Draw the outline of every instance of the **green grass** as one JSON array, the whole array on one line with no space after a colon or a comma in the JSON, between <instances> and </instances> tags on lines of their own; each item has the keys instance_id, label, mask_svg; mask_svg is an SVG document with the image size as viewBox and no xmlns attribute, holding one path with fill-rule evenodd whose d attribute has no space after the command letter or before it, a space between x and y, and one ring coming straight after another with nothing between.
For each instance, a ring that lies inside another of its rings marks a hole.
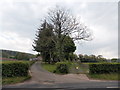
<instances>
[{"instance_id":1,"label":"green grass","mask_svg":"<svg viewBox=\"0 0 120 90\"><path fill-rule=\"evenodd\" d=\"M20 60L16 61L4 60L6 61L1 61L0 64L5 63L11 63L18 62L29 63L30 65L34 64L35 61L28 61Z\"/></svg>"},{"instance_id":2,"label":"green grass","mask_svg":"<svg viewBox=\"0 0 120 90\"><path fill-rule=\"evenodd\" d=\"M9 84L13 84L22 82L31 78L31 76L26 76L24 77L12 77L6 78L2 78L2 84L4 85Z\"/></svg>"},{"instance_id":3,"label":"green grass","mask_svg":"<svg viewBox=\"0 0 120 90\"><path fill-rule=\"evenodd\" d=\"M87 64L81 64L73 62L60 62L60 63L64 63L68 65L69 71L69 73L77 74L84 73L88 73L89 68ZM55 68L56 70L57 64L59 64L59 62L55 64L51 64L43 63L41 64L44 69L50 72L54 72ZM78 70L75 68L78 67Z\"/></svg>"},{"instance_id":4,"label":"green grass","mask_svg":"<svg viewBox=\"0 0 120 90\"><path fill-rule=\"evenodd\" d=\"M88 77L92 79L107 80L120 80L120 78L119 78L117 73L113 73L115 74L87 74Z\"/></svg>"},{"instance_id":5,"label":"green grass","mask_svg":"<svg viewBox=\"0 0 120 90\"><path fill-rule=\"evenodd\" d=\"M18 62L23 62L27 63L28 62L29 63L31 61L27 61L21 60L16 61L4 60L6 61L2 61L2 63L7 63Z\"/></svg>"},{"instance_id":6,"label":"green grass","mask_svg":"<svg viewBox=\"0 0 120 90\"><path fill-rule=\"evenodd\" d=\"M79 74L83 74L84 72L84 74L88 73L89 69L89 65L87 64L75 63L73 63L69 69L70 73ZM75 68L78 67L78 69Z\"/></svg>"},{"instance_id":7,"label":"green grass","mask_svg":"<svg viewBox=\"0 0 120 90\"><path fill-rule=\"evenodd\" d=\"M120 78L119 78L117 73L107 74L89 74L89 67L88 63L73 63L73 61L71 65L69 62L69 70L70 72L69 73L79 74L84 73L85 74L91 79L105 80L120 80ZM53 64L42 63L42 67L46 70L50 72L53 72L56 68L57 65L55 64L51 65ZM78 70L75 68L78 67Z\"/></svg>"},{"instance_id":8,"label":"green grass","mask_svg":"<svg viewBox=\"0 0 120 90\"><path fill-rule=\"evenodd\" d=\"M54 72L55 68L56 70L56 65L55 64L51 64L43 63L41 64L44 69L50 72Z\"/></svg>"},{"instance_id":9,"label":"green grass","mask_svg":"<svg viewBox=\"0 0 120 90\"><path fill-rule=\"evenodd\" d=\"M74 65L74 63L66 61L67 62L59 62L55 64L48 64L43 62L42 64L41 64L44 69L48 71L53 73L56 69L58 63L59 64L60 63L67 64L69 69L72 68L70 67Z\"/></svg>"}]
</instances>

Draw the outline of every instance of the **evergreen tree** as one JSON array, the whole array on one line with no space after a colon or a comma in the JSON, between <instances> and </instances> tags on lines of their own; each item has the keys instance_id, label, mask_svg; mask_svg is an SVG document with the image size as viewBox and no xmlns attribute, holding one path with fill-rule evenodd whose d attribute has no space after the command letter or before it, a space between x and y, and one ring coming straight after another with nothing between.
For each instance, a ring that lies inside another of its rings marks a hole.
<instances>
[{"instance_id":1,"label":"evergreen tree","mask_svg":"<svg viewBox=\"0 0 120 90\"><path fill-rule=\"evenodd\" d=\"M52 57L55 47L55 45L53 41L54 35L52 30L53 30L51 25L49 25L45 20L44 22L38 30L38 34L36 34L36 40L34 40L34 44L36 45L33 45L35 51L40 52L40 54L41 54L44 61L50 63L51 63Z\"/></svg>"}]
</instances>

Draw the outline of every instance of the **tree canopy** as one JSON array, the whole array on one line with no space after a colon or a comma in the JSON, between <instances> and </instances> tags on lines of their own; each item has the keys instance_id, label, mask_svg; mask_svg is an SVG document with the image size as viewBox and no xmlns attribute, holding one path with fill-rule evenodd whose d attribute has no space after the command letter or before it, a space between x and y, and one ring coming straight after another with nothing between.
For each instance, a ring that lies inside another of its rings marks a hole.
<instances>
[{"instance_id":1,"label":"tree canopy","mask_svg":"<svg viewBox=\"0 0 120 90\"><path fill-rule=\"evenodd\" d=\"M46 60L50 61L54 61L56 57L57 61L61 61L65 59L65 55L66 56L69 56L69 54L74 52L76 49L76 47L74 43L74 40L90 40L91 38L91 33L90 33L88 28L87 27L82 25L72 14L70 14L68 10L64 8L64 9L60 7L57 7L50 10L49 9L48 15L38 30L38 34L35 36L37 36L35 41L34 39L34 44L33 46L35 51L40 52L42 56ZM67 60L69 58L67 57L66 57ZM48 58L45 58L46 57Z\"/></svg>"}]
</instances>

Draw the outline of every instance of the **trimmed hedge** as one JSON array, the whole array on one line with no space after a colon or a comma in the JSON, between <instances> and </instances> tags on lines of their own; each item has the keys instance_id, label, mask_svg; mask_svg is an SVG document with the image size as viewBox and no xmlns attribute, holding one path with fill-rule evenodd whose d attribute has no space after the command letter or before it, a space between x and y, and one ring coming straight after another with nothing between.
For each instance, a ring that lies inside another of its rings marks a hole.
<instances>
[{"instance_id":1,"label":"trimmed hedge","mask_svg":"<svg viewBox=\"0 0 120 90\"><path fill-rule=\"evenodd\" d=\"M120 73L120 63L102 63L98 64L89 64L89 70L90 74L99 74L112 73Z\"/></svg>"},{"instance_id":2,"label":"trimmed hedge","mask_svg":"<svg viewBox=\"0 0 120 90\"><path fill-rule=\"evenodd\" d=\"M30 66L30 64L32 64L32 62L30 63L31 62L25 61L14 61L12 62L8 62L2 63L2 77L8 77L21 76L28 76L28 70Z\"/></svg>"},{"instance_id":3,"label":"trimmed hedge","mask_svg":"<svg viewBox=\"0 0 120 90\"><path fill-rule=\"evenodd\" d=\"M65 74L69 73L69 66L68 62L59 62L55 64L57 65L56 70L54 70L54 73Z\"/></svg>"}]
</instances>

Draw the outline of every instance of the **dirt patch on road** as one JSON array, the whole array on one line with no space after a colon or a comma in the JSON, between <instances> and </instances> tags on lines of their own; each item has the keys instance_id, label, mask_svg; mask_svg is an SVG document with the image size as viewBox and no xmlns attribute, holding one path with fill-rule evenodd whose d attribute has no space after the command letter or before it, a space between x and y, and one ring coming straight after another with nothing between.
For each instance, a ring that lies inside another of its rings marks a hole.
<instances>
[{"instance_id":1,"label":"dirt patch on road","mask_svg":"<svg viewBox=\"0 0 120 90\"><path fill-rule=\"evenodd\" d=\"M69 74L62 76L68 78L73 78L81 80L89 80L89 78L84 74Z\"/></svg>"},{"instance_id":2,"label":"dirt patch on road","mask_svg":"<svg viewBox=\"0 0 120 90\"><path fill-rule=\"evenodd\" d=\"M58 83L67 83L80 82L89 81L89 78L84 74L68 74L64 75L56 75L55 78L55 82Z\"/></svg>"}]
</instances>

